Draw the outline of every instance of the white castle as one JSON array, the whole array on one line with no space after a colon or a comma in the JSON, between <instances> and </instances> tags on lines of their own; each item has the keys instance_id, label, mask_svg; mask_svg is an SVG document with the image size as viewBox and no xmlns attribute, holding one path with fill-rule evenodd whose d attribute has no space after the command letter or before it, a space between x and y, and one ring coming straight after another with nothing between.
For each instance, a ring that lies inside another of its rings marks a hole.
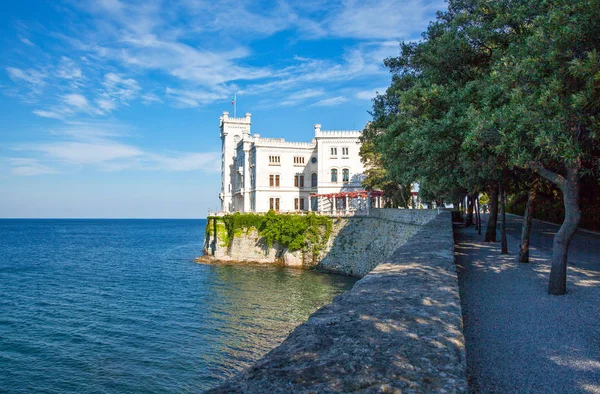
<instances>
[{"instance_id":1,"label":"white castle","mask_svg":"<svg viewBox=\"0 0 600 394\"><path fill-rule=\"evenodd\" d=\"M356 192L361 191L364 168L359 156L361 131L322 131L320 123L314 125L314 139L310 142L288 142L281 138L261 138L259 134L251 135L251 114L247 112L243 118L230 117L228 112L224 112L220 118L220 135L222 142L222 185L220 195L222 213L239 212L266 212L270 210L285 212L300 211L339 212L349 211L351 204L367 203L356 199ZM350 201L348 196L355 197ZM381 202L377 199L376 206Z\"/></svg>"}]
</instances>

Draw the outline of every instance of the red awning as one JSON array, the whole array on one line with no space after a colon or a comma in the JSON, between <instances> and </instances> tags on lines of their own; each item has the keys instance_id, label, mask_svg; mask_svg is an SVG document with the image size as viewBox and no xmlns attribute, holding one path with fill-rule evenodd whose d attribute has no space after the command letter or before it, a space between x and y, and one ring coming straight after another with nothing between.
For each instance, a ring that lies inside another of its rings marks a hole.
<instances>
[{"instance_id":1,"label":"red awning","mask_svg":"<svg viewBox=\"0 0 600 394\"><path fill-rule=\"evenodd\" d=\"M360 190L358 191L343 192L324 194L312 194L311 197L316 197L337 198L346 198L344 197L353 198L367 198L369 192L365 190ZM371 197L378 197L383 195L383 192L378 190L370 191Z\"/></svg>"}]
</instances>

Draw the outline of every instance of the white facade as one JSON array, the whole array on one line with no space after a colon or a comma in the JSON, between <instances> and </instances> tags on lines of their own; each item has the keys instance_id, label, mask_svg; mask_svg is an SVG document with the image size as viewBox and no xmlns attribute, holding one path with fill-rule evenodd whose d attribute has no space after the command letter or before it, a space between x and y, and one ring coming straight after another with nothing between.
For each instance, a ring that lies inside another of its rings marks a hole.
<instances>
[{"instance_id":1,"label":"white facade","mask_svg":"<svg viewBox=\"0 0 600 394\"><path fill-rule=\"evenodd\" d=\"M331 203L336 200L324 200L310 197L317 194L325 194L361 190L364 168L359 156L361 131L322 131L319 124L314 125L315 138L310 142L290 142L277 138L261 138L259 134L250 135L251 114L247 113L244 118L231 118L226 111L220 118L220 134L222 142L222 186L220 195L222 212L266 212L271 209L284 212L295 211L324 211L331 210ZM338 204L346 204L348 200L339 200ZM341 209L346 207L335 207Z\"/></svg>"}]
</instances>

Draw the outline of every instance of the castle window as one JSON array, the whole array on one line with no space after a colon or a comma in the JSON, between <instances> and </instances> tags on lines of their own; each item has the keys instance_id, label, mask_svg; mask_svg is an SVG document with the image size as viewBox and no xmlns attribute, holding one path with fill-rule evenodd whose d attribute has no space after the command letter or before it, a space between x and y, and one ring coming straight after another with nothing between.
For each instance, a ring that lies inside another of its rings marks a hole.
<instances>
[{"instance_id":1,"label":"castle window","mask_svg":"<svg viewBox=\"0 0 600 394\"><path fill-rule=\"evenodd\" d=\"M318 183L317 173L312 173L311 176L311 187L317 187Z\"/></svg>"},{"instance_id":2,"label":"castle window","mask_svg":"<svg viewBox=\"0 0 600 394\"><path fill-rule=\"evenodd\" d=\"M311 163L314 164L317 162L317 158L316 157L312 157L311 159Z\"/></svg>"},{"instance_id":3,"label":"castle window","mask_svg":"<svg viewBox=\"0 0 600 394\"><path fill-rule=\"evenodd\" d=\"M296 175L294 178L294 186L296 187L303 188L304 186L304 176L302 175Z\"/></svg>"},{"instance_id":4,"label":"castle window","mask_svg":"<svg viewBox=\"0 0 600 394\"><path fill-rule=\"evenodd\" d=\"M269 156L269 165L280 165L280 156Z\"/></svg>"},{"instance_id":5,"label":"castle window","mask_svg":"<svg viewBox=\"0 0 600 394\"><path fill-rule=\"evenodd\" d=\"M305 208L304 198L295 198L294 201L294 207L297 212L299 210L304 212Z\"/></svg>"},{"instance_id":6,"label":"castle window","mask_svg":"<svg viewBox=\"0 0 600 394\"><path fill-rule=\"evenodd\" d=\"M342 147L342 157L348 158L349 154L349 148L347 147Z\"/></svg>"},{"instance_id":7,"label":"castle window","mask_svg":"<svg viewBox=\"0 0 600 394\"><path fill-rule=\"evenodd\" d=\"M348 183L349 181L349 169L343 169L342 172L343 183Z\"/></svg>"},{"instance_id":8,"label":"castle window","mask_svg":"<svg viewBox=\"0 0 600 394\"><path fill-rule=\"evenodd\" d=\"M294 159L294 165L304 165L305 161L305 158L300 156L295 156Z\"/></svg>"},{"instance_id":9,"label":"castle window","mask_svg":"<svg viewBox=\"0 0 600 394\"><path fill-rule=\"evenodd\" d=\"M272 187L279 187L280 185L280 175L276 175L273 174L269 175L269 186Z\"/></svg>"},{"instance_id":10,"label":"castle window","mask_svg":"<svg viewBox=\"0 0 600 394\"><path fill-rule=\"evenodd\" d=\"M270 198L269 201L270 210L275 210L273 211L279 212L280 200L279 198Z\"/></svg>"},{"instance_id":11,"label":"castle window","mask_svg":"<svg viewBox=\"0 0 600 394\"><path fill-rule=\"evenodd\" d=\"M332 157L336 157L337 155L337 147L331 147L330 149L331 155Z\"/></svg>"},{"instance_id":12,"label":"castle window","mask_svg":"<svg viewBox=\"0 0 600 394\"><path fill-rule=\"evenodd\" d=\"M338 174L337 169L332 169L331 172L331 182L333 183L337 183L338 180L337 179Z\"/></svg>"}]
</instances>

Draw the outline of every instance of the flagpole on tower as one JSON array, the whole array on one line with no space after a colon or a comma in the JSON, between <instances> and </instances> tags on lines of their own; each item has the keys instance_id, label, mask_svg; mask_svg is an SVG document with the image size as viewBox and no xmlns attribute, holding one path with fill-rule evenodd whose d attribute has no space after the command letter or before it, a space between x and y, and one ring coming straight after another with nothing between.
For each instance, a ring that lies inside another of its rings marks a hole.
<instances>
[{"instance_id":1,"label":"flagpole on tower","mask_svg":"<svg viewBox=\"0 0 600 394\"><path fill-rule=\"evenodd\" d=\"M232 100L232 103L234 107L234 118L237 117L236 114L237 101L236 97L237 93L235 93Z\"/></svg>"}]
</instances>

